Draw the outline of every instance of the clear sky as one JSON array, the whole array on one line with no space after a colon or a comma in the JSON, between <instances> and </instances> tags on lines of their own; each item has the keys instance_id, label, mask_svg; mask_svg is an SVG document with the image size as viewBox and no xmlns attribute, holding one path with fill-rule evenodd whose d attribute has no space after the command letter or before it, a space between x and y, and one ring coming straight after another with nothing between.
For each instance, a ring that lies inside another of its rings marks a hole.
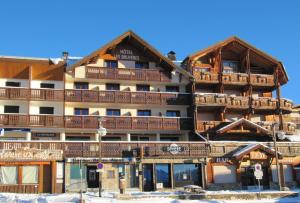
<instances>
[{"instance_id":1,"label":"clear sky","mask_svg":"<svg viewBox=\"0 0 300 203\"><path fill-rule=\"evenodd\" d=\"M195 0L126 0L113 0L107 1L93 0L45 0L41 1L37 0L18 1L14 0L2 0L0 4L0 55L32 56L37 57L60 57L62 51L67 51L73 56L84 56L126 31L131 29L164 54L171 50L175 50L178 59L182 59L187 55L234 35L239 37L271 55L284 63L290 80L282 89L283 96L292 99L296 104L300 103L300 73L299 69L300 49L300 1L260 0L243 1L239 0L209 0L205 1Z\"/></svg>"}]
</instances>

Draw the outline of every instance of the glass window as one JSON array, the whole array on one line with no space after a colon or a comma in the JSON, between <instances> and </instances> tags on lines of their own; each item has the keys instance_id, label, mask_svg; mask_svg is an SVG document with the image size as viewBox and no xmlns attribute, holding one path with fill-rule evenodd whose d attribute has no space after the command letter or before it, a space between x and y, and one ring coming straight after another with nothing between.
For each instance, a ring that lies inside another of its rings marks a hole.
<instances>
[{"instance_id":1,"label":"glass window","mask_svg":"<svg viewBox=\"0 0 300 203\"><path fill-rule=\"evenodd\" d=\"M52 83L41 83L40 86L40 88L49 88L54 89L55 85Z\"/></svg>"},{"instance_id":2,"label":"glass window","mask_svg":"<svg viewBox=\"0 0 300 203\"><path fill-rule=\"evenodd\" d=\"M180 117L180 111L167 110L166 112L166 116L169 117Z\"/></svg>"},{"instance_id":3,"label":"glass window","mask_svg":"<svg viewBox=\"0 0 300 203\"><path fill-rule=\"evenodd\" d=\"M89 87L89 83L85 82L74 82L74 85L75 89L88 89Z\"/></svg>"},{"instance_id":4,"label":"glass window","mask_svg":"<svg viewBox=\"0 0 300 203\"><path fill-rule=\"evenodd\" d=\"M90 141L90 139L91 141L90 136L66 136L66 140L69 141Z\"/></svg>"},{"instance_id":5,"label":"glass window","mask_svg":"<svg viewBox=\"0 0 300 203\"><path fill-rule=\"evenodd\" d=\"M137 116L151 116L151 110L137 110Z\"/></svg>"},{"instance_id":6,"label":"glass window","mask_svg":"<svg viewBox=\"0 0 300 203\"><path fill-rule=\"evenodd\" d=\"M11 87L20 87L20 82L13 82L7 81L6 84L6 86Z\"/></svg>"},{"instance_id":7,"label":"glass window","mask_svg":"<svg viewBox=\"0 0 300 203\"><path fill-rule=\"evenodd\" d=\"M73 179L79 179L81 178L80 175L80 164L71 164L70 171L70 178ZM86 177L86 172L85 174L86 168L86 166L82 166L82 177L84 180Z\"/></svg>"},{"instance_id":8,"label":"glass window","mask_svg":"<svg viewBox=\"0 0 300 203\"><path fill-rule=\"evenodd\" d=\"M74 114L77 115L89 115L89 109L87 108L75 108L74 110Z\"/></svg>"},{"instance_id":9,"label":"glass window","mask_svg":"<svg viewBox=\"0 0 300 203\"><path fill-rule=\"evenodd\" d=\"M166 86L166 92L179 92L179 86Z\"/></svg>"},{"instance_id":10,"label":"glass window","mask_svg":"<svg viewBox=\"0 0 300 203\"><path fill-rule=\"evenodd\" d=\"M54 107L40 107L40 112L38 113L43 114L54 114Z\"/></svg>"},{"instance_id":11,"label":"glass window","mask_svg":"<svg viewBox=\"0 0 300 203\"><path fill-rule=\"evenodd\" d=\"M3 184L17 184L17 180L18 176L17 167L15 166L1 166L0 169L0 183Z\"/></svg>"},{"instance_id":12,"label":"glass window","mask_svg":"<svg viewBox=\"0 0 300 203\"><path fill-rule=\"evenodd\" d=\"M163 183L163 187L166 188L167 188L171 187L171 183L170 180L171 176L170 169L170 164L156 164L157 183Z\"/></svg>"},{"instance_id":13,"label":"glass window","mask_svg":"<svg viewBox=\"0 0 300 203\"><path fill-rule=\"evenodd\" d=\"M139 141L149 141L151 139L148 137L139 137Z\"/></svg>"},{"instance_id":14,"label":"glass window","mask_svg":"<svg viewBox=\"0 0 300 203\"><path fill-rule=\"evenodd\" d=\"M175 187L182 187L186 185L200 185L199 170L199 165L197 164L174 164L174 173Z\"/></svg>"},{"instance_id":15,"label":"glass window","mask_svg":"<svg viewBox=\"0 0 300 203\"><path fill-rule=\"evenodd\" d=\"M119 91L120 89L120 84L117 84L110 83L106 84L106 90L114 90Z\"/></svg>"},{"instance_id":16,"label":"glass window","mask_svg":"<svg viewBox=\"0 0 300 203\"><path fill-rule=\"evenodd\" d=\"M107 109L106 111L106 115L109 116L120 116L120 109Z\"/></svg>"},{"instance_id":17,"label":"glass window","mask_svg":"<svg viewBox=\"0 0 300 203\"><path fill-rule=\"evenodd\" d=\"M38 182L38 166L23 166L22 169L22 183L25 184L37 184Z\"/></svg>"},{"instance_id":18,"label":"glass window","mask_svg":"<svg viewBox=\"0 0 300 203\"><path fill-rule=\"evenodd\" d=\"M150 85L136 85L136 91L150 91Z\"/></svg>"},{"instance_id":19,"label":"glass window","mask_svg":"<svg viewBox=\"0 0 300 203\"><path fill-rule=\"evenodd\" d=\"M149 69L149 63L147 62L137 62L139 61L135 62L135 68L140 69Z\"/></svg>"},{"instance_id":20,"label":"glass window","mask_svg":"<svg viewBox=\"0 0 300 203\"><path fill-rule=\"evenodd\" d=\"M19 106L15 106L5 105L4 108L4 113L19 113Z\"/></svg>"},{"instance_id":21,"label":"glass window","mask_svg":"<svg viewBox=\"0 0 300 203\"><path fill-rule=\"evenodd\" d=\"M105 136L103 138L102 136L102 141L121 141L121 137L106 136Z\"/></svg>"},{"instance_id":22,"label":"glass window","mask_svg":"<svg viewBox=\"0 0 300 203\"><path fill-rule=\"evenodd\" d=\"M224 59L223 64L223 69L224 67L223 72L226 73L234 73L239 72L239 62L237 61L225 61Z\"/></svg>"},{"instance_id":23,"label":"glass window","mask_svg":"<svg viewBox=\"0 0 300 203\"><path fill-rule=\"evenodd\" d=\"M160 141L169 141L167 142L175 141L179 141L179 138L177 137L165 136L161 136L160 139Z\"/></svg>"},{"instance_id":24,"label":"glass window","mask_svg":"<svg viewBox=\"0 0 300 203\"><path fill-rule=\"evenodd\" d=\"M116 60L105 60L104 63L105 67L112 68L117 68L118 66L118 64Z\"/></svg>"}]
</instances>

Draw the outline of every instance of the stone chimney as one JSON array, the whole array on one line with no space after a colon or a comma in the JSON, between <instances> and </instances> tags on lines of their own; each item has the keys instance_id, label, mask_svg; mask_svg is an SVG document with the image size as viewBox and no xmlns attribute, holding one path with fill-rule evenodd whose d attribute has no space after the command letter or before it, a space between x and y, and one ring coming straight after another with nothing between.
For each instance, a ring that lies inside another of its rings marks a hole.
<instances>
[{"instance_id":1,"label":"stone chimney","mask_svg":"<svg viewBox=\"0 0 300 203\"><path fill-rule=\"evenodd\" d=\"M167 55L168 58L173 61L176 61L176 53L174 51L170 51Z\"/></svg>"}]
</instances>

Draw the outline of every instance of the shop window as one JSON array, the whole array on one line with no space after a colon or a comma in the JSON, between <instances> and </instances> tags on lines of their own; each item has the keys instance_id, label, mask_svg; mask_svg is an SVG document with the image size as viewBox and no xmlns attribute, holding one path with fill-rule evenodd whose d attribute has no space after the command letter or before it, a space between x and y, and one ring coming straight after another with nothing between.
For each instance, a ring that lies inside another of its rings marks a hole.
<instances>
[{"instance_id":1,"label":"shop window","mask_svg":"<svg viewBox=\"0 0 300 203\"><path fill-rule=\"evenodd\" d=\"M171 175L170 168L170 164L156 164L157 183L163 183L163 187L166 188L172 187L171 186L171 180L170 182Z\"/></svg>"},{"instance_id":2,"label":"shop window","mask_svg":"<svg viewBox=\"0 0 300 203\"><path fill-rule=\"evenodd\" d=\"M18 176L17 167L15 166L1 166L0 169L0 183L3 184L17 184Z\"/></svg>"},{"instance_id":3,"label":"shop window","mask_svg":"<svg viewBox=\"0 0 300 203\"><path fill-rule=\"evenodd\" d=\"M169 117L180 117L180 111L168 110L166 112L166 116Z\"/></svg>"},{"instance_id":4,"label":"shop window","mask_svg":"<svg viewBox=\"0 0 300 203\"><path fill-rule=\"evenodd\" d=\"M166 86L166 92L179 92L179 86Z\"/></svg>"},{"instance_id":5,"label":"shop window","mask_svg":"<svg viewBox=\"0 0 300 203\"><path fill-rule=\"evenodd\" d=\"M151 110L137 110L137 116L151 116Z\"/></svg>"},{"instance_id":6,"label":"shop window","mask_svg":"<svg viewBox=\"0 0 300 203\"><path fill-rule=\"evenodd\" d=\"M48 114L53 115L54 113L54 107L40 107L39 114Z\"/></svg>"},{"instance_id":7,"label":"shop window","mask_svg":"<svg viewBox=\"0 0 300 203\"><path fill-rule=\"evenodd\" d=\"M150 91L150 85L136 85L136 91Z\"/></svg>"},{"instance_id":8,"label":"shop window","mask_svg":"<svg viewBox=\"0 0 300 203\"><path fill-rule=\"evenodd\" d=\"M140 69L149 69L149 63L147 62L140 62L136 61L135 64L135 68Z\"/></svg>"},{"instance_id":9,"label":"shop window","mask_svg":"<svg viewBox=\"0 0 300 203\"><path fill-rule=\"evenodd\" d=\"M87 108L75 108L74 110L74 114L77 115L89 115L89 109Z\"/></svg>"},{"instance_id":10,"label":"shop window","mask_svg":"<svg viewBox=\"0 0 300 203\"><path fill-rule=\"evenodd\" d=\"M199 166L201 165L197 164L174 164L174 175L175 187L182 187L185 185L200 185Z\"/></svg>"},{"instance_id":11,"label":"shop window","mask_svg":"<svg viewBox=\"0 0 300 203\"><path fill-rule=\"evenodd\" d=\"M110 179L114 179L115 177L115 171L113 170L108 170L107 173L107 178Z\"/></svg>"},{"instance_id":12,"label":"shop window","mask_svg":"<svg viewBox=\"0 0 300 203\"><path fill-rule=\"evenodd\" d=\"M19 106L17 106L5 105L4 108L4 113L19 113Z\"/></svg>"},{"instance_id":13,"label":"shop window","mask_svg":"<svg viewBox=\"0 0 300 203\"><path fill-rule=\"evenodd\" d=\"M120 84L108 83L106 85L106 90L112 90L119 91L120 89Z\"/></svg>"},{"instance_id":14,"label":"shop window","mask_svg":"<svg viewBox=\"0 0 300 203\"><path fill-rule=\"evenodd\" d=\"M104 66L110 68L117 68L118 66L118 64L116 60L105 60L104 62Z\"/></svg>"},{"instance_id":15,"label":"shop window","mask_svg":"<svg viewBox=\"0 0 300 203\"><path fill-rule=\"evenodd\" d=\"M22 169L22 183L25 184L37 184L38 182L38 166L23 166Z\"/></svg>"},{"instance_id":16,"label":"shop window","mask_svg":"<svg viewBox=\"0 0 300 203\"><path fill-rule=\"evenodd\" d=\"M75 89L89 89L89 83L85 82L74 82L74 85Z\"/></svg>"},{"instance_id":17,"label":"shop window","mask_svg":"<svg viewBox=\"0 0 300 203\"><path fill-rule=\"evenodd\" d=\"M40 86L40 88L47 88L54 89L55 87L56 86L52 83L41 83Z\"/></svg>"},{"instance_id":18,"label":"shop window","mask_svg":"<svg viewBox=\"0 0 300 203\"><path fill-rule=\"evenodd\" d=\"M106 115L109 116L120 116L120 109L107 109L106 111Z\"/></svg>"},{"instance_id":19,"label":"shop window","mask_svg":"<svg viewBox=\"0 0 300 203\"><path fill-rule=\"evenodd\" d=\"M80 173L80 165L78 164L71 164L70 169L70 179L79 179L81 178ZM82 166L82 178L85 179L86 177L86 172L85 174L86 168L86 166Z\"/></svg>"},{"instance_id":20,"label":"shop window","mask_svg":"<svg viewBox=\"0 0 300 203\"><path fill-rule=\"evenodd\" d=\"M236 166L230 165L228 166L213 166L213 170L214 182L217 183L236 183Z\"/></svg>"},{"instance_id":21,"label":"shop window","mask_svg":"<svg viewBox=\"0 0 300 203\"><path fill-rule=\"evenodd\" d=\"M15 82L7 81L6 84L7 87L20 87L20 82Z\"/></svg>"}]
</instances>

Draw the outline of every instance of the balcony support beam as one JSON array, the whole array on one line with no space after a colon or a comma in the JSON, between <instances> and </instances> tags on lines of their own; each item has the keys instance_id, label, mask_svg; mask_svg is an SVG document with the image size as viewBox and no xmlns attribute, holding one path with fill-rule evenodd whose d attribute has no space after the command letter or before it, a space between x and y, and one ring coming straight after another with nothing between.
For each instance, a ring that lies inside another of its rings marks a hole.
<instances>
[{"instance_id":1,"label":"balcony support beam","mask_svg":"<svg viewBox=\"0 0 300 203\"><path fill-rule=\"evenodd\" d=\"M281 104L280 99L281 101L281 92L279 78L279 67L278 65L275 69L275 83L276 89L277 105L277 111L279 115L279 130L283 130L283 117L281 108Z\"/></svg>"}]
</instances>

